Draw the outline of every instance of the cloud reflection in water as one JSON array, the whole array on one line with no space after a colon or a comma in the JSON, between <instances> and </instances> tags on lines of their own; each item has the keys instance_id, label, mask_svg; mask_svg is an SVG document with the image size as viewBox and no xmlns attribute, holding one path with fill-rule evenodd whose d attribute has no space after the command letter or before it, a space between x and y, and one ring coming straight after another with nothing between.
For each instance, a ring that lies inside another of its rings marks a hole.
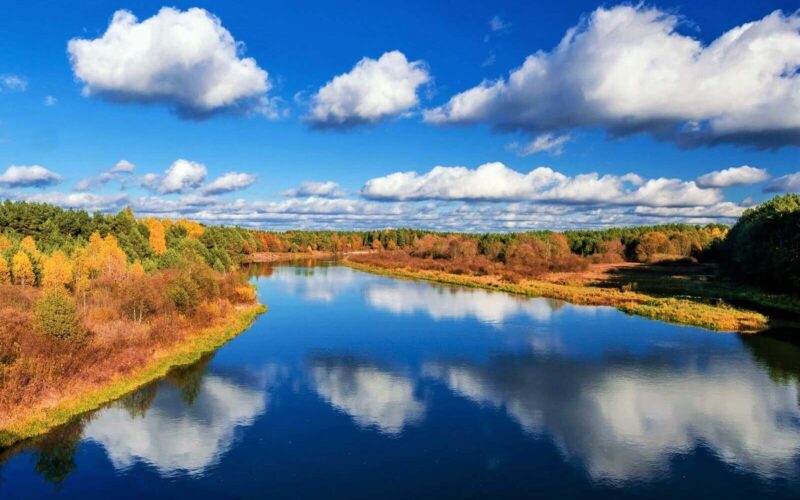
<instances>
[{"instance_id":1,"label":"cloud reflection in water","mask_svg":"<svg viewBox=\"0 0 800 500\"><path fill-rule=\"evenodd\" d=\"M475 289L443 287L426 284L403 282L397 282L390 284L375 284L366 288L366 298L369 304L376 308L398 314L412 314L418 312L423 312L435 320L473 318L486 323L503 323L507 318L517 315L524 315L538 322L548 321L555 311L564 306L563 302L550 299L519 297L504 293Z\"/></svg>"},{"instance_id":2,"label":"cloud reflection in water","mask_svg":"<svg viewBox=\"0 0 800 500\"><path fill-rule=\"evenodd\" d=\"M791 476L796 470L795 460L800 452L800 411L796 384L774 384L765 372L746 356L713 358L681 367L645 359L607 360L600 363L557 355L529 353L522 355L494 355L487 364L468 362L430 362L424 368L425 374L442 382L454 392L479 404L501 408L527 432L550 437L565 457L579 460L593 479L623 481L654 478L669 472L670 461L675 455L689 453L699 446L705 446L727 463L764 476Z\"/></svg>"},{"instance_id":3,"label":"cloud reflection in water","mask_svg":"<svg viewBox=\"0 0 800 500\"><path fill-rule=\"evenodd\" d=\"M119 404L98 413L85 429L84 437L103 446L115 468L125 470L140 461L150 464L164 477L180 473L200 475L209 467L214 465L231 446L237 428L249 426L267 409L269 394L264 390L273 383L279 372L276 367L268 367L255 384L248 387L221 376L212 374L203 376L192 402L188 404L178 387L160 386L149 408L137 415Z\"/></svg>"},{"instance_id":4,"label":"cloud reflection in water","mask_svg":"<svg viewBox=\"0 0 800 500\"><path fill-rule=\"evenodd\" d=\"M416 397L413 382L409 379L373 364L346 357L326 357L314 359L310 365L310 373L313 385L317 393L327 402L337 409L351 416L359 426L376 428L381 432L388 435L399 435L406 426L421 421L425 413L425 403Z\"/></svg>"}]
</instances>

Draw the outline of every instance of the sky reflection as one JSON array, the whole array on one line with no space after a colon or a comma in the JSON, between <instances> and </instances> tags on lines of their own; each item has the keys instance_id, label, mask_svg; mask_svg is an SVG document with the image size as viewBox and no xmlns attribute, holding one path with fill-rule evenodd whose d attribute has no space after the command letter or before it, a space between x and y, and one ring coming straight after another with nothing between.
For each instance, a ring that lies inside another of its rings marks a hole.
<instances>
[{"instance_id":1,"label":"sky reflection","mask_svg":"<svg viewBox=\"0 0 800 500\"><path fill-rule=\"evenodd\" d=\"M478 404L500 409L528 433L549 437L566 458L579 461L593 479L619 481L654 479L668 471L673 455L689 453L701 446L706 447L725 462L763 476L790 476L797 471L795 460L800 450L800 411L796 384L774 384L762 369L743 358L716 358L679 367L659 358L610 359L603 363L588 362L567 356L533 353L524 354L496 354L486 364L463 361L438 361L425 364L425 375L443 383L453 392Z\"/></svg>"},{"instance_id":2,"label":"sky reflection","mask_svg":"<svg viewBox=\"0 0 800 500\"><path fill-rule=\"evenodd\" d=\"M97 414L85 428L84 437L103 446L114 467L123 471L141 461L155 468L161 475L170 476L179 473L198 475L219 461L221 456L231 447L237 428L251 425L257 417L268 409L269 394L266 390L275 380L279 372L275 367L269 367L259 381L249 387L215 374L203 376L193 400L189 403L179 386L161 386L151 404L138 415L123 404L114 406Z\"/></svg>"}]
</instances>

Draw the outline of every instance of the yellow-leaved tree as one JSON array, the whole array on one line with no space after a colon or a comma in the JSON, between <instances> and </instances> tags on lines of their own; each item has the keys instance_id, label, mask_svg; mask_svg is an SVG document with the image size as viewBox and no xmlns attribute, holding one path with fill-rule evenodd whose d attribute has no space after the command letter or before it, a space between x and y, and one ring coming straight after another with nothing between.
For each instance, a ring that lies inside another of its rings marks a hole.
<instances>
[{"instance_id":1,"label":"yellow-leaved tree","mask_svg":"<svg viewBox=\"0 0 800 500\"><path fill-rule=\"evenodd\" d=\"M72 259L73 265L72 270L74 287L76 294L82 297L82 305L85 310L87 303L87 295L90 282L90 277L91 271L90 267L87 247L80 247L73 252Z\"/></svg>"},{"instance_id":2,"label":"yellow-leaved tree","mask_svg":"<svg viewBox=\"0 0 800 500\"><path fill-rule=\"evenodd\" d=\"M12 246L12 244L9 239L5 236L1 234L0 235L0 252L4 252Z\"/></svg>"},{"instance_id":3,"label":"yellow-leaved tree","mask_svg":"<svg viewBox=\"0 0 800 500\"><path fill-rule=\"evenodd\" d=\"M44 286L49 287L53 286L60 287L65 287L72 282L73 276L73 264L62 251L55 251L52 255L45 257L42 270L42 282Z\"/></svg>"},{"instance_id":4,"label":"yellow-leaved tree","mask_svg":"<svg viewBox=\"0 0 800 500\"><path fill-rule=\"evenodd\" d=\"M106 276L115 279L123 279L127 269L127 258L124 252L119 246L117 240L113 235L109 234L103 239L98 232L94 232L90 237L89 241L84 254L79 256L82 261L80 265L82 271L87 272L88 278L92 278L100 276Z\"/></svg>"},{"instance_id":5,"label":"yellow-leaved tree","mask_svg":"<svg viewBox=\"0 0 800 500\"><path fill-rule=\"evenodd\" d=\"M11 280L10 271L8 264L4 258L0 255L0 285L6 285L10 284Z\"/></svg>"},{"instance_id":6,"label":"yellow-leaved tree","mask_svg":"<svg viewBox=\"0 0 800 500\"><path fill-rule=\"evenodd\" d=\"M158 219L152 218L148 218L143 220L149 231L149 242L156 255L160 255L167 250L166 244L165 231L164 225Z\"/></svg>"},{"instance_id":7,"label":"yellow-leaved tree","mask_svg":"<svg viewBox=\"0 0 800 500\"><path fill-rule=\"evenodd\" d=\"M103 245L101 255L101 260L102 266L101 273L106 276L119 280L124 278L127 270L127 257L123 250L119 247L117 239L113 235L109 234L103 240Z\"/></svg>"},{"instance_id":8,"label":"yellow-leaved tree","mask_svg":"<svg viewBox=\"0 0 800 500\"><path fill-rule=\"evenodd\" d=\"M203 234L205 230L203 226L196 222L185 219L181 219L175 224L182 227L187 231L188 236L195 239L199 239Z\"/></svg>"},{"instance_id":9,"label":"yellow-leaved tree","mask_svg":"<svg viewBox=\"0 0 800 500\"><path fill-rule=\"evenodd\" d=\"M21 285L35 285L35 277L31 261L27 254L23 251L19 251L12 257L12 274L15 283Z\"/></svg>"},{"instance_id":10,"label":"yellow-leaved tree","mask_svg":"<svg viewBox=\"0 0 800 500\"><path fill-rule=\"evenodd\" d=\"M128 276L136 279L144 277L146 274L145 270L143 266L139 260L135 260L128 268Z\"/></svg>"},{"instance_id":11,"label":"yellow-leaved tree","mask_svg":"<svg viewBox=\"0 0 800 500\"><path fill-rule=\"evenodd\" d=\"M27 252L30 257L39 261L40 253L37 247L34 239L30 236L27 236L22 239L20 243L20 247Z\"/></svg>"}]
</instances>

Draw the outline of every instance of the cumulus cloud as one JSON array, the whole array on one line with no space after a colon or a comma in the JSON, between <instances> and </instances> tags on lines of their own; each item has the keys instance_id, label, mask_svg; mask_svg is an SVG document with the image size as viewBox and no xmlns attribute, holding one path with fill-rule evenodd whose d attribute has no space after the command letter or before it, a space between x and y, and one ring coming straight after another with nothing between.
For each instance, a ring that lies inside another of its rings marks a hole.
<instances>
[{"instance_id":1,"label":"cumulus cloud","mask_svg":"<svg viewBox=\"0 0 800 500\"><path fill-rule=\"evenodd\" d=\"M25 78L17 75L0 75L0 91L23 92L27 90L28 83Z\"/></svg>"},{"instance_id":2,"label":"cumulus cloud","mask_svg":"<svg viewBox=\"0 0 800 500\"><path fill-rule=\"evenodd\" d=\"M135 170L135 165L127 160L121 160L109 169L102 172L96 176L83 178L75 184L74 189L77 191L83 191L104 186L113 180L120 180L125 176L132 174Z\"/></svg>"},{"instance_id":3,"label":"cumulus cloud","mask_svg":"<svg viewBox=\"0 0 800 500\"><path fill-rule=\"evenodd\" d=\"M71 39L68 44L68 51L74 75L83 83L83 94L120 102L159 103L168 105L184 118L201 119L222 111L257 112L269 114L273 111L267 96L270 86L267 72L258 66L254 59L242 57L243 44L235 40L219 19L204 9L192 8L185 11L164 7L156 15L141 22L129 11L120 10L115 13L105 33L97 39Z\"/></svg>"},{"instance_id":4,"label":"cumulus cloud","mask_svg":"<svg viewBox=\"0 0 800 500\"><path fill-rule=\"evenodd\" d=\"M138 179L138 185L143 188L150 190L153 190L157 188L160 178L159 174L151 173L146 173Z\"/></svg>"},{"instance_id":5,"label":"cumulus cloud","mask_svg":"<svg viewBox=\"0 0 800 500\"><path fill-rule=\"evenodd\" d=\"M338 183L331 181L322 182L306 181L301 183L300 187L295 189L291 189L284 192L283 195L289 197L307 197L312 196L330 198L337 198L342 196L345 194L339 187Z\"/></svg>"},{"instance_id":6,"label":"cumulus cloud","mask_svg":"<svg viewBox=\"0 0 800 500\"><path fill-rule=\"evenodd\" d=\"M368 199L385 200L450 200L473 201L507 201L522 200L554 203L618 205L669 206L689 206L708 205L721 201L722 196L718 188L702 189L692 181L663 178L645 180L635 174L620 176L594 173L582 174L570 177L546 167L539 167L526 174L515 171L498 162L484 164L475 169L437 166L427 173L421 175L414 172L400 172L368 180L362 189L362 195Z\"/></svg>"},{"instance_id":7,"label":"cumulus cloud","mask_svg":"<svg viewBox=\"0 0 800 500\"><path fill-rule=\"evenodd\" d=\"M430 81L430 74L422 61L409 62L404 54L398 51L385 52L378 60L367 58L361 59L350 72L339 75L322 87L312 98L312 106L307 119L314 128L345 128L365 124L372 124L407 111L419 103L417 92L418 88Z\"/></svg>"},{"instance_id":8,"label":"cumulus cloud","mask_svg":"<svg viewBox=\"0 0 800 500\"><path fill-rule=\"evenodd\" d=\"M778 192L800 192L800 172L786 175L774 179L769 185L765 187L764 191L773 193Z\"/></svg>"},{"instance_id":9,"label":"cumulus cloud","mask_svg":"<svg viewBox=\"0 0 800 500\"><path fill-rule=\"evenodd\" d=\"M257 181L257 177L252 174L233 172L229 172L224 174L208 184L202 187L201 192L207 195L213 195L227 193L247 188Z\"/></svg>"},{"instance_id":10,"label":"cumulus cloud","mask_svg":"<svg viewBox=\"0 0 800 500\"><path fill-rule=\"evenodd\" d=\"M43 101L43 104L48 107L53 106L57 104L58 100L57 98L51 95L47 95Z\"/></svg>"},{"instance_id":11,"label":"cumulus cloud","mask_svg":"<svg viewBox=\"0 0 800 500\"><path fill-rule=\"evenodd\" d=\"M31 166L11 166L2 174L0 174L0 185L4 185L10 187L44 187L53 185L61 182L62 177L58 174L38 165Z\"/></svg>"},{"instance_id":12,"label":"cumulus cloud","mask_svg":"<svg viewBox=\"0 0 800 500\"><path fill-rule=\"evenodd\" d=\"M196 188L200 186L207 176L207 169L203 164L183 159L177 159L169 168L161 178L157 181L157 191L162 194L182 193ZM147 177L147 183L151 183L152 177Z\"/></svg>"},{"instance_id":13,"label":"cumulus cloud","mask_svg":"<svg viewBox=\"0 0 800 500\"><path fill-rule=\"evenodd\" d=\"M501 130L522 130L532 133L546 133L582 127L601 127L616 136L642 132L686 146L732 143L768 148L800 143L800 13L785 14L776 11L758 20L734 27L706 46L696 39L678 32L680 17L640 4L597 9L576 27L569 29L557 47L549 52L540 51L531 55L506 78L484 82L453 97L444 105L424 112L425 120L437 124L487 123Z\"/></svg>"},{"instance_id":14,"label":"cumulus cloud","mask_svg":"<svg viewBox=\"0 0 800 500\"><path fill-rule=\"evenodd\" d=\"M697 185L704 188L724 188L739 185L748 185L753 184L767 180L770 177L765 169L760 169L744 165L746 166L734 167L718 171L714 171L697 178Z\"/></svg>"},{"instance_id":15,"label":"cumulus cloud","mask_svg":"<svg viewBox=\"0 0 800 500\"><path fill-rule=\"evenodd\" d=\"M135 164L123 159L116 163L110 170L111 173L133 173L136 168Z\"/></svg>"}]
</instances>

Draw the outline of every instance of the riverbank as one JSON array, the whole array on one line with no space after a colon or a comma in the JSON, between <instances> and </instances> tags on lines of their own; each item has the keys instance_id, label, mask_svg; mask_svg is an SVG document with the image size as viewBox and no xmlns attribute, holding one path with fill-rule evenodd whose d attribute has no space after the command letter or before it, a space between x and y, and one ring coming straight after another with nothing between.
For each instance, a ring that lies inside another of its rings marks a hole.
<instances>
[{"instance_id":1,"label":"riverbank","mask_svg":"<svg viewBox=\"0 0 800 500\"><path fill-rule=\"evenodd\" d=\"M235 307L232 314L211 327L205 328L179 342L160 351L155 351L144 365L126 374L119 375L108 381L54 403L27 409L25 413L18 413L13 416L0 416L0 448L7 447L19 441L39 435L67 422L78 415L93 410L167 374L172 368L193 363L203 355L218 348L247 329L259 315L266 311L266 307L260 304Z\"/></svg>"},{"instance_id":2,"label":"riverbank","mask_svg":"<svg viewBox=\"0 0 800 500\"><path fill-rule=\"evenodd\" d=\"M345 259L342 263L354 269L392 277L423 280L446 284L481 288L534 297L543 297L557 299L580 305L603 306L610 306L626 313L677 324L699 327L717 331L736 331L746 333L753 333L767 329L767 317L760 313L736 308L728 305L714 305L681 298L651 296L635 291L625 291L618 289L554 283L538 280L525 279L517 283L508 282L497 276L477 276L452 274L439 271L419 270L404 268L390 268Z\"/></svg>"}]
</instances>

